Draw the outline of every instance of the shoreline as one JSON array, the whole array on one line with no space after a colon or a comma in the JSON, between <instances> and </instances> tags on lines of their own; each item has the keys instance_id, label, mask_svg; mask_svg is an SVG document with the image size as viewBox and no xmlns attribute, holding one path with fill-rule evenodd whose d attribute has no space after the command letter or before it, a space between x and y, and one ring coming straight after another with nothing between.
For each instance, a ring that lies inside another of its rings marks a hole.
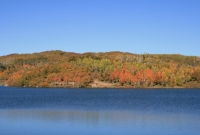
<instances>
[{"instance_id":1,"label":"shoreline","mask_svg":"<svg viewBox=\"0 0 200 135\"><path fill-rule=\"evenodd\" d=\"M148 87L136 87L138 88L134 87L126 87L122 86L118 87L37 87L39 86L33 87L29 87L25 86L23 87L13 86L4 85L0 86L1 87L9 87L24 88L63 88L78 89L87 89L85 88L90 89L200 89L200 87L181 87L177 86L173 87L162 87L158 86Z\"/></svg>"},{"instance_id":2,"label":"shoreline","mask_svg":"<svg viewBox=\"0 0 200 135\"><path fill-rule=\"evenodd\" d=\"M1 83L0 87L10 87L27 88L71 88L82 89L86 88L93 89L104 89L102 88L111 89L199 89L200 87L200 83L195 81L193 82L189 82L185 84L184 84L181 86L172 86L174 87L168 86L163 86L159 85L149 86L142 85L138 87L129 85L125 85L123 86L118 83L114 83L108 82L100 81L96 79L91 83L87 85L89 86L83 87L78 87L74 85L75 86L71 85L53 85L55 86L50 85L46 87L34 86L36 87L22 86L24 87L13 86L9 86L9 85L5 83Z\"/></svg>"}]
</instances>

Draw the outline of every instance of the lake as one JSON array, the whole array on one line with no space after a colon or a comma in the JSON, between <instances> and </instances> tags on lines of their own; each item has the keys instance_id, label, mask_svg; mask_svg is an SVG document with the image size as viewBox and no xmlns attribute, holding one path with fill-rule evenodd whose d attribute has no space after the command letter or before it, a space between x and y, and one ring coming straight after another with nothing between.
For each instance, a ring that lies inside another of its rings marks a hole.
<instances>
[{"instance_id":1,"label":"lake","mask_svg":"<svg viewBox=\"0 0 200 135\"><path fill-rule=\"evenodd\" d=\"M142 135L179 135L186 135L190 134L195 135L200 135L200 89L75 89L53 88L24 88L4 87L0 87L0 135L17 135L15 134L23 135L56 135L54 134L64 135L68 134L75 135Z\"/></svg>"}]
</instances>

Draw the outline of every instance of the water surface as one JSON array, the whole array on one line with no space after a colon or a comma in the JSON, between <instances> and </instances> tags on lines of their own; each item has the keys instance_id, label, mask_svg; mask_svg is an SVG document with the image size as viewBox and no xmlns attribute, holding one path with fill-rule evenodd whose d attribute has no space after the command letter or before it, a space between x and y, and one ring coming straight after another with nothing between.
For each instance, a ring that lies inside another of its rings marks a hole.
<instances>
[{"instance_id":1,"label":"water surface","mask_svg":"<svg viewBox=\"0 0 200 135\"><path fill-rule=\"evenodd\" d=\"M1 126L0 134L7 135L19 134L40 135L47 134L51 135L58 134L74 134L79 135L88 134L110 135L108 134L123 135L134 134L142 135L148 134L157 135L161 134L168 135L178 135L176 134L186 135L191 134L196 135L200 134L200 89L128 89L67 89L47 88L49 89L41 88L22 88L0 87L0 128Z\"/></svg>"}]
</instances>

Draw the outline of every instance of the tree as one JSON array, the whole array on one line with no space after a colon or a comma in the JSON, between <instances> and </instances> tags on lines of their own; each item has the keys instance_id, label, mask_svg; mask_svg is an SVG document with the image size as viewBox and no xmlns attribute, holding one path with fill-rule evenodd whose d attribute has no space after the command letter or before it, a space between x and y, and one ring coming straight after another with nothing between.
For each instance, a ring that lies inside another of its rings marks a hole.
<instances>
[{"instance_id":1,"label":"tree","mask_svg":"<svg viewBox=\"0 0 200 135\"><path fill-rule=\"evenodd\" d=\"M194 79L198 82L200 82L200 66L199 66L195 68L192 76L193 76Z\"/></svg>"},{"instance_id":2,"label":"tree","mask_svg":"<svg viewBox=\"0 0 200 135\"><path fill-rule=\"evenodd\" d=\"M155 84L159 85L163 85L164 86L167 84L168 80L168 78L165 72L158 71L157 73L156 71L155 78Z\"/></svg>"}]
</instances>

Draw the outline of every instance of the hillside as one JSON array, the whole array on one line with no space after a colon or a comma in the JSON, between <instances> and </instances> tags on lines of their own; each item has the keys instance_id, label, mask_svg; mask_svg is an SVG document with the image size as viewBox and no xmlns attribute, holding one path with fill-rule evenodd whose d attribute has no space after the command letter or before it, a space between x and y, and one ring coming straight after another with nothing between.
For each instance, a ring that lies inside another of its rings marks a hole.
<instances>
[{"instance_id":1,"label":"hillside","mask_svg":"<svg viewBox=\"0 0 200 135\"><path fill-rule=\"evenodd\" d=\"M194 56L185 56L177 54L140 54L142 55L121 52L89 53L78 54L78 53L58 51L48 51L44 52L31 54L12 54L0 57L0 84L2 85L24 87L97 87L104 87L104 83L108 87L131 87L135 88L152 87L200 87L200 57ZM96 84L97 81L99 85Z\"/></svg>"}]
</instances>

